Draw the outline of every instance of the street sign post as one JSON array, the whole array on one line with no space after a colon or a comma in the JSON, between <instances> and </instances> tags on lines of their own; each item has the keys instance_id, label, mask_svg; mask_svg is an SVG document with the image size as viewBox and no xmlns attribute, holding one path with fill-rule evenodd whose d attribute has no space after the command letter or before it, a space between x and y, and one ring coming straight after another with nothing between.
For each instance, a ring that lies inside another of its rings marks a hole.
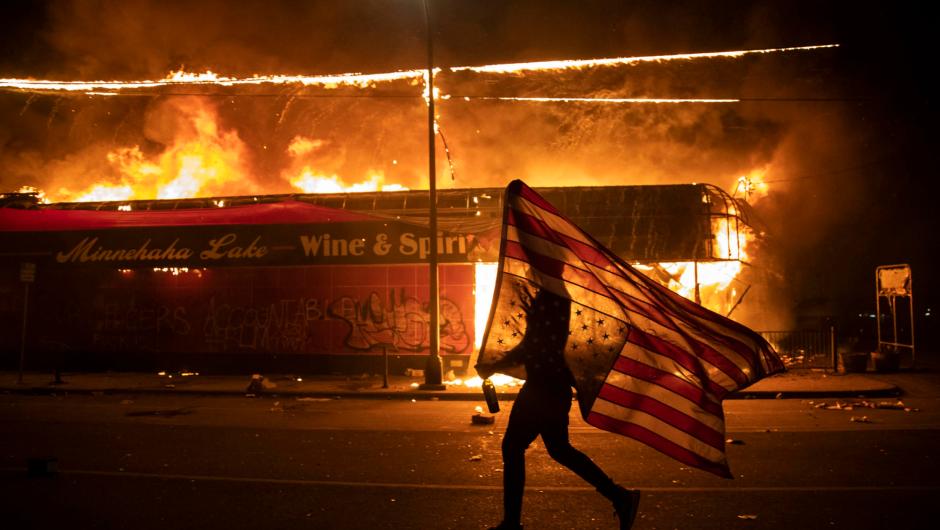
<instances>
[{"instance_id":1,"label":"street sign post","mask_svg":"<svg viewBox=\"0 0 940 530\"><path fill-rule=\"evenodd\" d=\"M36 271L36 263L32 262L21 262L20 271L20 280L24 286L23 311L20 348L19 371L18 370L17 384L23 384L23 374L25 363L25 349L27 324L29 289L29 285L35 281Z\"/></svg>"}]
</instances>

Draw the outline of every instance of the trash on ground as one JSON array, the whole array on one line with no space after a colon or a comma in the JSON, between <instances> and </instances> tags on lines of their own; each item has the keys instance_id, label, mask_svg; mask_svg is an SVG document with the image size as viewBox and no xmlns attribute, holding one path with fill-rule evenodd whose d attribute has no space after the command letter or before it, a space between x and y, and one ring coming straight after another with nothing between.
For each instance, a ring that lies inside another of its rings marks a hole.
<instances>
[{"instance_id":1,"label":"trash on ground","mask_svg":"<svg viewBox=\"0 0 940 530\"><path fill-rule=\"evenodd\" d=\"M896 403L892 403L884 401L878 403L876 408L883 409L888 409L903 410L906 408L904 403L900 399Z\"/></svg>"},{"instance_id":2,"label":"trash on ground","mask_svg":"<svg viewBox=\"0 0 940 530\"><path fill-rule=\"evenodd\" d=\"M850 419L851 422L866 423L872 423L870 419L866 416L852 416Z\"/></svg>"},{"instance_id":3,"label":"trash on ground","mask_svg":"<svg viewBox=\"0 0 940 530\"><path fill-rule=\"evenodd\" d=\"M481 412L476 412L471 417L471 423L477 425L487 425L495 423L495 416L488 414L484 414Z\"/></svg>"},{"instance_id":4,"label":"trash on ground","mask_svg":"<svg viewBox=\"0 0 940 530\"><path fill-rule=\"evenodd\" d=\"M246 389L246 397L255 397L261 394L265 388L264 381L264 377L260 374L253 374L249 383Z\"/></svg>"},{"instance_id":5,"label":"trash on ground","mask_svg":"<svg viewBox=\"0 0 940 530\"><path fill-rule=\"evenodd\" d=\"M725 440L727 444L739 445L743 445L745 441L738 439L729 438Z\"/></svg>"},{"instance_id":6,"label":"trash on ground","mask_svg":"<svg viewBox=\"0 0 940 530\"><path fill-rule=\"evenodd\" d=\"M477 455L473 455L469 457L469 461L481 461L482 459L482 455L478 454Z\"/></svg>"},{"instance_id":7,"label":"trash on ground","mask_svg":"<svg viewBox=\"0 0 940 530\"><path fill-rule=\"evenodd\" d=\"M736 517L739 519L748 520L754 520L758 519L758 516L753 514L740 514Z\"/></svg>"},{"instance_id":8,"label":"trash on ground","mask_svg":"<svg viewBox=\"0 0 940 530\"><path fill-rule=\"evenodd\" d=\"M808 403L817 409L836 410L842 410L849 411L866 408L871 409L899 410L907 412L916 411L920 409L914 409L907 406L903 401L899 400L894 402L886 401L875 402L866 400L849 402L836 401L832 403L820 402L816 403L812 401Z\"/></svg>"}]
</instances>

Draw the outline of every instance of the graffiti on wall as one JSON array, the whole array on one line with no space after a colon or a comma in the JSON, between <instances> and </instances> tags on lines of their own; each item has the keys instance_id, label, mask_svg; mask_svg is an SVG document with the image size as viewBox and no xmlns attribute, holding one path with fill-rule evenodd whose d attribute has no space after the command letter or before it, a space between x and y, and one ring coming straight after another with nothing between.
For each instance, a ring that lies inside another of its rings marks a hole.
<instances>
[{"instance_id":1,"label":"graffiti on wall","mask_svg":"<svg viewBox=\"0 0 940 530\"><path fill-rule=\"evenodd\" d=\"M212 296L209 303L203 328L206 342L219 351L241 349L293 353L304 352L311 337L310 323L324 318L319 299L310 298L282 299L260 307L235 305L219 302Z\"/></svg>"},{"instance_id":2,"label":"graffiti on wall","mask_svg":"<svg viewBox=\"0 0 940 530\"><path fill-rule=\"evenodd\" d=\"M345 296L334 301L329 307L328 312L331 317L344 320L349 328L343 343L350 349L366 351L387 347L392 350L417 352L425 349L429 338L429 314L427 304L422 304L414 297L406 296L403 289L397 294L393 289L389 291L388 303L373 291L364 301ZM456 354L466 352L470 346L470 341L460 308L453 302L445 298L440 299L440 348L442 353Z\"/></svg>"},{"instance_id":3,"label":"graffiti on wall","mask_svg":"<svg viewBox=\"0 0 940 530\"><path fill-rule=\"evenodd\" d=\"M97 316L92 328L91 344L94 348L104 351L160 351L161 338L167 336L184 336L190 334L191 330L185 306L139 303L133 299L126 301L103 300L99 298L96 302ZM73 308L70 318L58 320L70 324L80 321L79 309Z\"/></svg>"}]
</instances>

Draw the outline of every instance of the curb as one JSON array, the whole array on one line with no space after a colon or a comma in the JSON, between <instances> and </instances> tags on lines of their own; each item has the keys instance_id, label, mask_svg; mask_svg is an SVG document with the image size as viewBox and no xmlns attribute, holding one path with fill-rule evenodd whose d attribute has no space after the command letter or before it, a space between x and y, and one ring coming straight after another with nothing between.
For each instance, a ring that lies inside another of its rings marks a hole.
<instances>
[{"instance_id":1,"label":"curb","mask_svg":"<svg viewBox=\"0 0 940 530\"><path fill-rule=\"evenodd\" d=\"M352 391L288 391L283 392L271 391L266 392L256 397L296 397L379 400L483 401L482 392L476 391L369 391L360 392ZM137 388L66 388L62 386L30 387L0 387L0 393L23 395L114 395L133 394L247 397L247 392L232 390ZM899 387L892 385L882 388L827 390L794 390L784 391L766 390L741 392L729 395L726 399L788 399L840 397L889 397L898 396L903 393ZM498 398L502 401L514 401L518 392L498 392Z\"/></svg>"}]
</instances>

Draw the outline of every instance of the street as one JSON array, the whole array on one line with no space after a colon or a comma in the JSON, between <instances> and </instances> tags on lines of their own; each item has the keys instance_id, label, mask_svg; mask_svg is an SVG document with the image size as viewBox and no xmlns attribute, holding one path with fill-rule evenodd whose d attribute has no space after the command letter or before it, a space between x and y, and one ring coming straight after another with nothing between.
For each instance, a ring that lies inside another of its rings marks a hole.
<instances>
[{"instance_id":1,"label":"street","mask_svg":"<svg viewBox=\"0 0 940 530\"><path fill-rule=\"evenodd\" d=\"M2 474L0 510L4 528L308 528L485 528L501 520L500 442L511 404L505 401L494 425L471 425L475 402L303 398L130 395L7 396L0 396ZM802 399L726 401L729 457L735 480L725 480L683 466L643 445L590 427L573 410L571 440L621 484L645 491L635 529L866 528L926 528L939 513L940 467L936 451L940 444L940 397L905 397L905 404L917 411L881 409L828 410ZM523 520L526 528L618 528L610 505L572 473L554 463L538 441L530 450ZM26 476L26 462L29 457L56 457L60 473L49 477Z\"/></svg>"}]
</instances>

